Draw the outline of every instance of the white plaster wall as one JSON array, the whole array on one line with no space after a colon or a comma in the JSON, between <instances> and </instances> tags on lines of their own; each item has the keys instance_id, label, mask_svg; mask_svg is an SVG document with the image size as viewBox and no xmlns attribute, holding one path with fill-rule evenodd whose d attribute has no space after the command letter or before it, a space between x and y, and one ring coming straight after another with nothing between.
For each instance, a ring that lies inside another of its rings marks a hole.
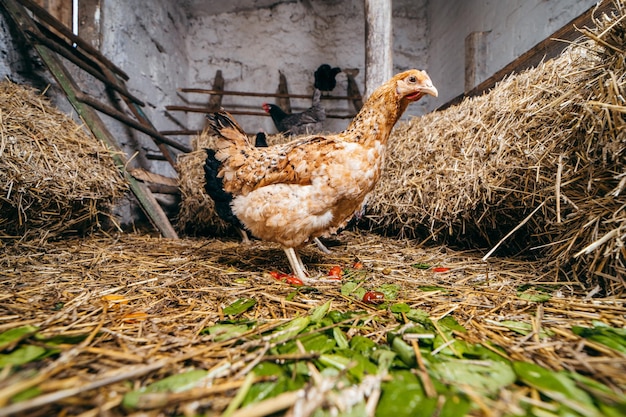
<instances>
[{"instance_id":1,"label":"white plaster wall","mask_svg":"<svg viewBox=\"0 0 626 417\"><path fill-rule=\"evenodd\" d=\"M188 64L185 46L187 23L186 16L177 3L167 0L135 0L130 2L115 0L102 0L102 52L129 75L130 79L127 83L130 92L145 102L144 112L155 126L157 130L173 130L181 128L164 115L165 106L173 102L178 87L186 83L188 74ZM138 133L129 138L128 130L115 123L109 123L113 132L131 156L138 147L140 153L133 158L139 166L145 167L161 174L173 176L175 172L166 162L147 160L143 154L147 151L153 153L158 149L150 137ZM186 123L186 114L176 114L182 123ZM188 142L188 138L181 138L183 142Z\"/></svg>"},{"instance_id":2,"label":"white plaster wall","mask_svg":"<svg viewBox=\"0 0 626 417\"><path fill-rule=\"evenodd\" d=\"M197 11L197 15L190 17L187 45L189 61L189 87L210 88L217 70L222 69L226 90L275 93L279 82L279 69L286 75L290 92L297 94L312 94L315 68L324 63L343 68L358 68L360 72L356 79L362 93L364 89L364 17L362 0L313 0L308 2L285 3L259 10L211 15ZM394 4L394 64L396 72L413 67L425 68L427 60L427 40L426 1L396 0ZM265 100L273 103L274 99L246 97L224 96L223 103L225 107L262 112L261 105ZM238 116L244 130L252 132L262 129L268 132L275 132L270 117ZM345 101L323 100L328 114L353 114L352 106ZM325 130L336 131L346 128L349 119L329 119L325 125ZM338 74L338 84L332 95L346 96L347 81L344 74ZM291 101L293 111L300 111L310 106L310 100L295 99ZM206 104L207 96L188 94L188 98L198 104ZM202 126L201 115L190 116L190 125ZM417 114L421 105L413 105L412 111Z\"/></svg>"},{"instance_id":3,"label":"white plaster wall","mask_svg":"<svg viewBox=\"0 0 626 417\"><path fill-rule=\"evenodd\" d=\"M596 4L596 0L447 0L429 0L428 5L428 17L430 24L429 39L429 68L440 93L439 99L429 101L428 108L433 109L464 92L465 62L465 37L473 31L487 31L487 59L484 77L478 80L479 83L503 67L585 11Z\"/></svg>"}]
</instances>

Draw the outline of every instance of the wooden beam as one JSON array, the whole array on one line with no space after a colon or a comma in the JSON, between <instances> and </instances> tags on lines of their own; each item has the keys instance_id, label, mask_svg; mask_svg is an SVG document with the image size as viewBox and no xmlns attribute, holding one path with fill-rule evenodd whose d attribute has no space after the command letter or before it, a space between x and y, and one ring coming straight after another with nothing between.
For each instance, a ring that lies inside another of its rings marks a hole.
<instances>
[{"instance_id":1,"label":"wooden beam","mask_svg":"<svg viewBox=\"0 0 626 417\"><path fill-rule=\"evenodd\" d=\"M364 0L365 18L365 40L366 46L365 50L366 54L365 61L365 97L368 97L373 91L390 78L393 74L393 47L392 24L392 0Z\"/></svg>"},{"instance_id":2,"label":"wooden beam","mask_svg":"<svg viewBox=\"0 0 626 417\"><path fill-rule=\"evenodd\" d=\"M583 35L575 28L590 27L594 27L593 18L594 14L608 13L616 9L613 2L605 0L597 6L592 7L582 14L558 30L513 61L471 90L454 98L441 106L436 110L442 110L451 106L459 103L466 97L470 97L480 95L494 87L496 83L500 81L510 74L519 72L536 66L542 61L558 56L573 41Z\"/></svg>"},{"instance_id":3,"label":"wooden beam","mask_svg":"<svg viewBox=\"0 0 626 417\"><path fill-rule=\"evenodd\" d=\"M265 97L280 98L284 97L302 99L310 99L312 95L283 93L270 93L248 92L225 90L194 88L179 88L178 91L186 93L194 93L214 95L228 95L235 96L258 97ZM321 96L321 99L336 100L354 100L362 98L359 92L359 95L339 96L335 96L325 95Z\"/></svg>"}]
</instances>

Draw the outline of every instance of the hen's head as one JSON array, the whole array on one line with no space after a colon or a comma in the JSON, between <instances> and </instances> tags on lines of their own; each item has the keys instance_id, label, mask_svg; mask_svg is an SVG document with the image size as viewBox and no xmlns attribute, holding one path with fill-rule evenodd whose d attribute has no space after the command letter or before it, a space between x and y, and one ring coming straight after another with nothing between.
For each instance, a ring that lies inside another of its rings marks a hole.
<instances>
[{"instance_id":1,"label":"hen's head","mask_svg":"<svg viewBox=\"0 0 626 417\"><path fill-rule=\"evenodd\" d=\"M393 77L391 81L395 83L395 90L399 98L412 102L421 99L426 93L435 97L438 97L438 92L427 73L425 71L415 70L410 70L400 73Z\"/></svg>"},{"instance_id":2,"label":"hen's head","mask_svg":"<svg viewBox=\"0 0 626 417\"><path fill-rule=\"evenodd\" d=\"M262 107L266 113L269 113L271 109L271 105L267 103L263 103L262 106Z\"/></svg>"}]
</instances>

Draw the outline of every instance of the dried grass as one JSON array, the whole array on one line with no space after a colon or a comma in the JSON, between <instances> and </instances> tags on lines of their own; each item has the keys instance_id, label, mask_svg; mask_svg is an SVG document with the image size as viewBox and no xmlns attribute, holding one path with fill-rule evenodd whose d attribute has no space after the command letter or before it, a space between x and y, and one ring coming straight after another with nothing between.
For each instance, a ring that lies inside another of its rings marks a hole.
<instances>
[{"instance_id":1,"label":"dried grass","mask_svg":"<svg viewBox=\"0 0 626 417\"><path fill-rule=\"evenodd\" d=\"M386 170L368 210L371 228L389 234L435 240L472 248L497 249L495 253L543 258L549 266L547 274L581 282L590 287L599 283L609 293L619 293L625 290L623 240L626 236L625 198L622 192L625 185L624 145L626 141L626 68L624 54L626 46L625 3L615 0L616 14L595 17L596 29L583 31L587 35L569 47L561 56L522 73L509 76L485 95L467 99L456 106L418 118L397 126L392 135Z\"/></svg>"},{"instance_id":2,"label":"dried grass","mask_svg":"<svg viewBox=\"0 0 626 417\"><path fill-rule=\"evenodd\" d=\"M46 98L32 89L5 81L0 83L0 240L5 243L20 241L36 241L43 242L71 232L85 232L96 226L100 216L109 214L113 200L122 195L125 186L106 147L97 141L81 126L52 106Z\"/></svg>"},{"instance_id":3,"label":"dried grass","mask_svg":"<svg viewBox=\"0 0 626 417\"><path fill-rule=\"evenodd\" d=\"M350 335L360 334L380 343L397 322L388 309L381 310L341 294L338 284L321 283L312 291L297 292L293 298L288 296L294 289L269 277L264 271L289 269L280 247L259 242L246 246L234 240L192 239L173 240L147 236L126 234L117 236L96 236L49 243L43 251L35 248L0 255L0 331L26 324L38 326L43 337L89 335L81 344L60 344L60 354L39 361L39 374L31 376L27 367L17 374L0 376L0 405L18 388L37 386L41 391L37 408L29 399L13 406L26 408L20 415L127 415L120 405L124 393L192 367L220 372L211 385L179 394L158 395L156 404L144 404L145 412L162 415L197 414L198 410L223 410L244 380L246 369L263 355L263 338L245 337L218 342L201 330L224 319L222 309L241 297L255 297L257 305L242 317L259 323L255 332L270 329L332 299L332 309L343 312L361 310L377 318L367 325L352 329ZM434 320L451 314L469 331L462 336L470 343L497 344L510 359L534 362L555 370L576 370L612 387L617 392L626 389L626 361L623 355L572 333L572 325L591 327L595 319L617 328L626 325L624 300L613 298L587 298L578 283L539 282L532 263L503 259L482 262L477 254L438 247L424 248L409 240L385 238L375 234L343 233L344 245L334 248L334 255L322 255L313 245L301 251L306 264L325 272L334 264L351 265L356 257L365 264L365 287L394 283L400 285L399 301L425 310ZM493 400L491 415L509 415L517 401L512 398L527 396L526 388L520 387ZM555 332L548 339L518 334L498 325L503 319L533 323L534 329ZM550 286L554 296L545 303L535 303L518 297L521 285ZM451 272L439 274L411 267L416 262L449 267ZM438 287L427 292L424 287Z\"/></svg>"}]
</instances>

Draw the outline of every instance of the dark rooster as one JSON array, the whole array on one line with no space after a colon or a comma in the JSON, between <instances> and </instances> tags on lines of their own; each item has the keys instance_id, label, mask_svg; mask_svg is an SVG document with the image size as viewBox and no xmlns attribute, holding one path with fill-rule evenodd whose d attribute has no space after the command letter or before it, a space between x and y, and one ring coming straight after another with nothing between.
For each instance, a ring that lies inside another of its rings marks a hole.
<instances>
[{"instance_id":1,"label":"dark rooster","mask_svg":"<svg viewBox=\"0 0 626 417\"><path fill-rule=\"evenodd\" d=\"M263 108L271 117L277 130L280 132L290 136L305 134L319 133L323 127L323 122L326 118L325 110L320 103L321 91L315 88L312 101L312 106L303 112L299 113L287 114L278 106L273 104L263 103Z\"/></svg>"},{"instance_id":2,"label":"dark rooster","mask_svg":"<svg viewBox=\"0 0 626 417\"><path fill-rule=\"evenodd\" d=\"M438 92L425 72L417 70L410 70L396 75L373 92L358 114L344 132L298 138L288 143L255 149L233 117L224 111L207 115L211 127L216 135L216 159L221 162L218 175L223 181L224 190L232 195L231 210L251 234L260 239L281 244L294 274L303 281L307 279L306 269L296 250L314 238L332 235L344 227L362 208L365 200L380 178L391 131L410 103L418 101L425 95L437 96Z\"/></svg>"},{"instance_id":3,"label":"dark rooster","mask_svg":"<svg viewBox=\"0 0 626 417\"><path fill-rule=\"evenodd\" d=\"M336 80L335 78L338 73L341 72L341 69L337 67L332 67L327 64L321 64L318 68L314 73L314 87L319 90L323 92L329 92L333 90L336 86Z\"/></svg>"}]
</instances>

